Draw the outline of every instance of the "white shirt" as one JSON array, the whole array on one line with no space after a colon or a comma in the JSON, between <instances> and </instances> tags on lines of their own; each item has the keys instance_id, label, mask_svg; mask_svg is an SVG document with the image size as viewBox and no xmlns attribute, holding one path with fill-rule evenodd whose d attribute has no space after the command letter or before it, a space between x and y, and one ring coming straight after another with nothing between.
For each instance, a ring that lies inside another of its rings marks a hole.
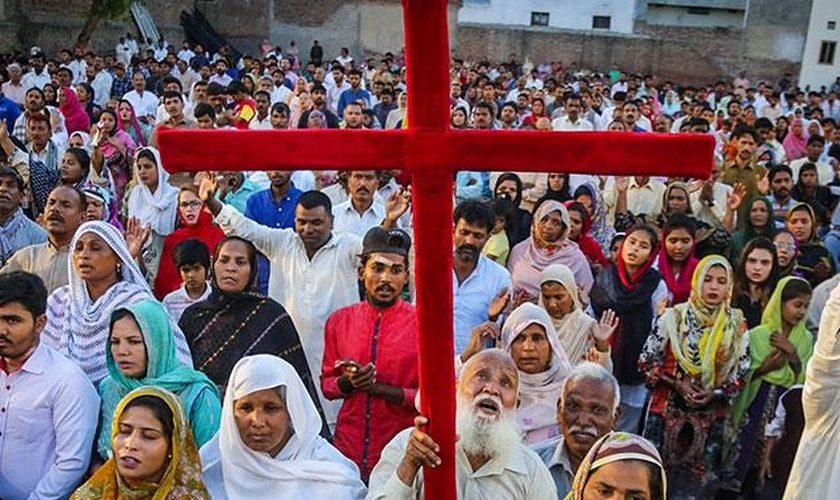
<instances>
[{"instance_id":1,"label":"white shirt","mask_svg":"<svg viewBox=\"0 0 840 500\"><path fill-rule=\"evenodd\" d=\"M815 164L817 168L818 180L819 185L824 186L834 179L834 170L830 164L818 161L816 162L810 162ZM795 184L799 178L799 172L802 166L811 161L806 157L805 157L792 161L789 165L793 173L792 178Z\"/></svg>"},{"instance_id":2,"label":"white shirt","mask_svg":"<svg viewBox=\"0 0 840 500\"><path fill-rule=\"evenodd\" d=\"M194 56L195 58L195 54L192 50L188 49L181 49L177 54L178 59L182 60L188 63L188 65L191 61Z\"/></svg>"},{"instance_id":3,"label":"white shirt","mask_svg":"<svg viewBox=\"0 0 840 500\"><path fill-rule=\"evenodd\" d=\"M714 226L723 222L726 213L727 203L727 198L732 191L732 187L719 182L715 182L712 187L712 196L714 204L711 208L704 202L700 200L703 185L702 181L689 183L690 192L689 196L693 214L700 220Z\"/></svg>"},{"instance_id":4,"label":"white shirt","mask_svg":"<svg viewBox=\"0 0 840 500\"><path fill-rule=\"evenodd\" d=\"M172 292L166 295L162 301L162 304L166 309L172 319L178 324L182 315L186 308L209 297L212 290L209 281L204 293L199 297L193 300L188 294L184 285Z\"/></svg>"},{"instance_id":5,"label":"white shirt","mask_svg":"<svg viewBox=\"0 0 840 500\"><path fill-rule=\"evenodd\" d=\"M271 118L270 113L267 113L264 119L259 119L258 115L255 115L253 119L249 123L248 128L252 130L268 130L272 129Z\"/></svg>"},{"instance_id":6,"label":"white shirt","mask_svg":"<svg viewBox=\"0 0 840 500\"><path fill-rule=\"evenodd\" d=\"M291 180L295 187L304 192L316 189L315 174L310 170L296 170L291 175Z\"/></svg>"},{"instance_id":7,"label":"white shirt","mask_svg":"<svg viewBox=\"0 0 840 500\"><path fill-rule=\"evenodd\" d=\"M154 93L147 90L143 91L142 95L135 90L132 90L124 95L124 99L130 103L134 109L135 113L138 118L142 116L150 116L155 117L158 104L158 98Z\"/></svg>"},{"instance_id":8,"label":"white shirt","mask_svg":"<svg viewBox=\"0 0 840 500\"><path fill-rule=\"evenodd\" d=\"M473 471L467 456L460 447L456 447L455 459L457 498L464 500L502 499L521 500L555 500L557 496L555 484L546 466L535 452L520 443L517 447L503 451L497 456L492 458L477 470ZM396 435L383 450L380 460L373 470L370 478L368 500L404 500L424 498L424 482L422 469L418 472L413 484L409 486L404 484L397 475L397 468L404 457L412 427Z\"/></svg>"},{"instance_id":9,"label":"white shirt","mask_svg":"<svg viewBox=\"0 0 840 500\"><path fill-rule=\"evenodd\" d=\"M226 235L237 235L251 241L270 261L272 270L269 282L269 296L284 306L291 317L300 337L312 375L316 379L320 376L324 349L324 326L329 315L335 311L359 301L358 277L359 255L362 249L361 240L356 235L347 233L334 233L329 241L315 253L311 261L308 257L302 241L293 229L275 229L260 225L248 219L231 206L225 205L215 220ZM319 395L329 423L334 425L341 401L327 401L319 391Z\"/></svg>"},{"instance_id":10,"label":"white shirt","mask_svg":"<svg viewBox=\"0 0 840 500\"><path fill-rule=\"evenodd\" d=\"M21 105L25 103L25 98L28 87L25 87L20 81L16 86L12 81L8 81L2 84L2 93L8 98L18 104Z\"/></svg>"},{"instance_id":11,"label":"white shirt","mask_svg":"<svg viewBox=\"0 0 840 500\"><path fill-rule=\"evenodd\" d=\"M505 287L512 291L512 281L508 270L482 254L479 258L473 272L459 284L453 269L452 274L454 308L454 341L456 354L461 352L468 345L472 330L477 325L488 320L488 307L497 294Z\"/></svg>"},{"instance_id":12,"label":"white shirt","mask_svg":"<svg viewBox=\"0 0 840 500\"><path fill-rule=\"evenodd\" d=\"M86 375L72 362L44 343L40 343L20 370L10 375L0 369L0 479L0 493L4 500L66 499L80 483L88 469L99 410L99 396Z\"/></svg>"},{"instance_id":13,"label":"white shirt","mask_svg":"<svg viewBox=\"0 0 840 500\"><path fill-rule=\"evenodd\" d=\"M352 198L333 207L334 225L334 231L337 233L349 232L363 238L367 231L372 227L379 226L385 217L386 212L385 207L381 202L374 200L369 208L360 214L357 211L352 204Z\"/></svg>"},{"instance_id":14,"label":"white shirt","mask_svg":"<svg viewBox=\"0 0 840 500\"><path fill-rule=\"evenodd\" d=\"M272 105L278 102L285 102L287 97L293 92L289 88L284 85L279 85L281 86L276 86L272 89L270 99Z\"/></svg>"},{"instance_id":15,"label":"white shirt","mask_svg":"<svg viewBox=\"0 0 840 500\"><path fill-rule=\"evenodd\" d=\"M42 90L46 84L51 83L51 77L45 66L40 75L35 73L34 68L21 77L21 82L27 90L33 87L37 87Z\"/></svg>"},{"instance_id":16,"label":"white shirt","mask_svg":"<svg viewBox=\"0 0 840 500\"><path fill-rule=\"evenodd\" d=\"M626 209L636 215L646 214L655 216L662 212L663 206L663 199L666 187L661 181L651 179L643 186L637 184L635 177L630 177L626 194L627 202ZM604 193L604 201L607 206L609 213L611 219L614 218L618 195L618 192L614 185Z\"/></svg>"},{"instance_id":17,"label":"white shirt","mask_svg":"<svg viewBox=\"0 0 840 500\"><path fill-rule=\"evenodd\" d=\"M229 85L233 81L232 77L225 73L220 76L216 73L209 77L209 83L218 83L223 86Z\"/></svg>"},{"instance_id":18,"label":"white shirt","mask_svg":"<svg viewBox=\"0 0 840 500\"><path fill-rule=\"evenodd\" d=\"M593 131L593 125L587 120L579 116L577 122L572 122L566 115L552 120L552 129L556 131Z\"/></svg>"},{"instance_id":19,"label":"white shirt","mask_svg":"<svg viewBox=\"0 0 840 500\"><path fill-rule=\"evenodd\" d=\"M94 79L91 83L91 86L94 90L95 96L94 103L102 108L104 108L107 102L110 98L110 93L113 81L113 77L104 69L101 69L96 75Z\"/></svg>"},{"instance_id":20,"label":"white shirt","mask_svg":"<svg viewBox=\"0 0 840 500\"><path fill-rule=\"evenodd\" d=\"M833 500L840 497L840 414L836 411L840 404L840 339L837 334L840 327L840 286L832 291L823 313L813 355L807 366L802 402L805 419L805 426L791 471L784 497L785 500L805 499L812 500Z\"/></svg>"},{"instance_id":21,"label":"white shirt","mask_svg":"<svg viewBox=\"0 0 840 500\"><path fill-rule=\"evenodd\" d=\"M334 85L327 87L327 108L335 114L337 114L337 105L340 98L341 93L351 88L349 83L345 78L340 86ZM339 116L340 120L344 117Z\"/></svg>"}]
</instances>

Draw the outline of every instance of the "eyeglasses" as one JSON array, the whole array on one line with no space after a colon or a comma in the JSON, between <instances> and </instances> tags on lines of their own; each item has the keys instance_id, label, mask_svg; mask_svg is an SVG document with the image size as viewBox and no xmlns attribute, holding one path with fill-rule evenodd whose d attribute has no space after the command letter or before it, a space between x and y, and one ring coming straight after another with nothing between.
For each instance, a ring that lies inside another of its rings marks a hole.
<instances>
[{"instance_id":1,"label":"eyeglasses","mask_svg":"<svg viewBox=\"0 0 840 500\"><path fill-rule=\"evenodd\" d=\"M182 202L179 204L180 208L199 208L202 204L202 202L198 200L191 200L193 201L186 202Z\"/></svg>"},{"instance_id":2,"label":"eyeglasses","mask_svg":"<svg viewBox=\"0 0 840 500\"><path fill-rule=\"evenodd\" d=\"M783 249L792 250L796 249L796 245L794 243L782 242L775 242L774 245L775 245L777 249Z\"/></svg>"}]
</instances>

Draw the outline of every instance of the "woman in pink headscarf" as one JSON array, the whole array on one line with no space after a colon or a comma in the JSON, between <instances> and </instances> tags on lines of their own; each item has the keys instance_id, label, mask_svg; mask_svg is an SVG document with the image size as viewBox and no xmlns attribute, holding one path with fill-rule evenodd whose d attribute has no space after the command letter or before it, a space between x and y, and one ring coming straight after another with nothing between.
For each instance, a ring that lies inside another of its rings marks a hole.
<instances>
[{"instance_id":1,"label":"woman in pink headscarf","mask_svg":"<svg viewBox=\"0 0 840 500\"><path fill-rule=\"evenodd\" d=\"M790 129L783 142L783 145L789 160L795 160L806 156L807 152L807 146L808 136L803 119L798 117L793 119Z\"/></svg>"},{"instance_id":2,"label":"woman in pink headscarf","mask_svg":"<svg viewBox=\"0 0 840 500\"><path fill-rule=\"evenodd\" d=\"M78 98L74 90L69 87L63 87L59 89L58 95L59 109L65 119L65 123L68 135L78 131L85 132L89 132L91 124L90 118Z\"/></svg>"}]
</instances>

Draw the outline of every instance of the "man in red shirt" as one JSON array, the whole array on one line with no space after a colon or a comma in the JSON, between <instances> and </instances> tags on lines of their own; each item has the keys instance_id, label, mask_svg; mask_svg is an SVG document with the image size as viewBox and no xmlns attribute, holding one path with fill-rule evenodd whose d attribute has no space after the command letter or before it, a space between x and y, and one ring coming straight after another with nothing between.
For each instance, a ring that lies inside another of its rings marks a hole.
<instances>
[{"instance_id":1,"label":"man in red shirt","mask_svg":"<svg viewBox=\"0 0 840 500\"><path fill-rule=\"evenodd\" d=\"M344 399L337 420L333 443L336 448L358 465L362 479L366 482L384 447L397 433L412 425L416 413L414 402L419 385L417 333L417 320L415 308L401 298L400 294L408 279L408 255L411 243L409 236L403 230L374 227L364 237L359 274L364 283L366 297L364 301L335 311L328 319L325 326L325 350L322 364L321 387L326 399Z\"/></svg>"}]
</instances>

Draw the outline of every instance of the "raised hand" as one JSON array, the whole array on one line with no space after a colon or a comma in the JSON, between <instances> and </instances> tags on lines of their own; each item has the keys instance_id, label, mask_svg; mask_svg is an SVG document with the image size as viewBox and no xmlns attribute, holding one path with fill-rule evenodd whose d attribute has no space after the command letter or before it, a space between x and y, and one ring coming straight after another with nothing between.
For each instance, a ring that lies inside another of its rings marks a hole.
<instances>
[{"instance_id":1,"label":"raised hand","mask_svg":"<svg viewBox=\"0 0 840 500\"><path fill-rule=\"evenodd\" d=\"M757 183L757 188L760 194L767 194L769 191L769 171L762 176L756 173Z\"/></svg>"},{"instance_id":2,"label":"raised hand","mask_svg":"<svg viewBox=\"0 0 840 500\"><path fill-rule=\"evenodd\" d=\"M482 350L488 338L498 339L502 333L498 325L492 321L488 321L480 324L473 328L468 345L465 347L460 356L463 363Z\"/></svg>"},{"instance_id":3,"label":"raised hand","mask_svg":"<svg viewBox=\"0 0 840 500\"><path fill-rule=\"evenodd\" d=\"M131 256L136 259L140 256L143 246L150 236L151 230L150 224L143 225L137 217L130 217L127 222L124 235L126 246Z\"/></svg>"},{"instance_id":4,"label":"raised hand","mask_svg":"<svg viewBox=\"0 0 840 500\"><path fill-rule=\"evenodd\" d=\"M491 321L495 321L504 310L510 301L510 295L508 287L504 287L493 299L488 307L488 316Z\"/></svg>"},{"instance_id":5,"label":"raised hand","mask_svg":"<svg viewBox=\"0 0 840 500\"><path fill-rule=\"evenodd\" d=\"M400 188L391 193L391 194L386 201L386 220L393 225L409 208L411 204L411 192L410 187L406 189Z\"/></svg>"},{"instance_id":6,"label":"raised hand","mask_svg":"<svg viewBox=\"0 0 840 500\"><path fill-rule=\"evenodd\" d=\"M218 182L215 175L211 172L206 172L199 185L199 197L206 202L213 198L218 188Z\"/></svg>"},{"instance_id":7,"label":"raised hand","mask_svg":"<svg viewBox=\"0 0 840 500\"><path fill-rule=\"evenodd\" d=\"M736 182L733 187L733 189L727 197L727 207L734 212L738 210L746 196L747 192L746 188L741 182Z\"/></svg>"},{"instance_id":8,"label":"raised hand","mask_svg":"<svg viewBox=\"0 0 840 500\"><path fill-rule=\"evenodd\" d=\"M603 313L599 322L598 322L593 330L594 337L598 340L605 341L609 339L619 325L619 319L612 309L606 309Z\"/></svg>"}]
</instances>

